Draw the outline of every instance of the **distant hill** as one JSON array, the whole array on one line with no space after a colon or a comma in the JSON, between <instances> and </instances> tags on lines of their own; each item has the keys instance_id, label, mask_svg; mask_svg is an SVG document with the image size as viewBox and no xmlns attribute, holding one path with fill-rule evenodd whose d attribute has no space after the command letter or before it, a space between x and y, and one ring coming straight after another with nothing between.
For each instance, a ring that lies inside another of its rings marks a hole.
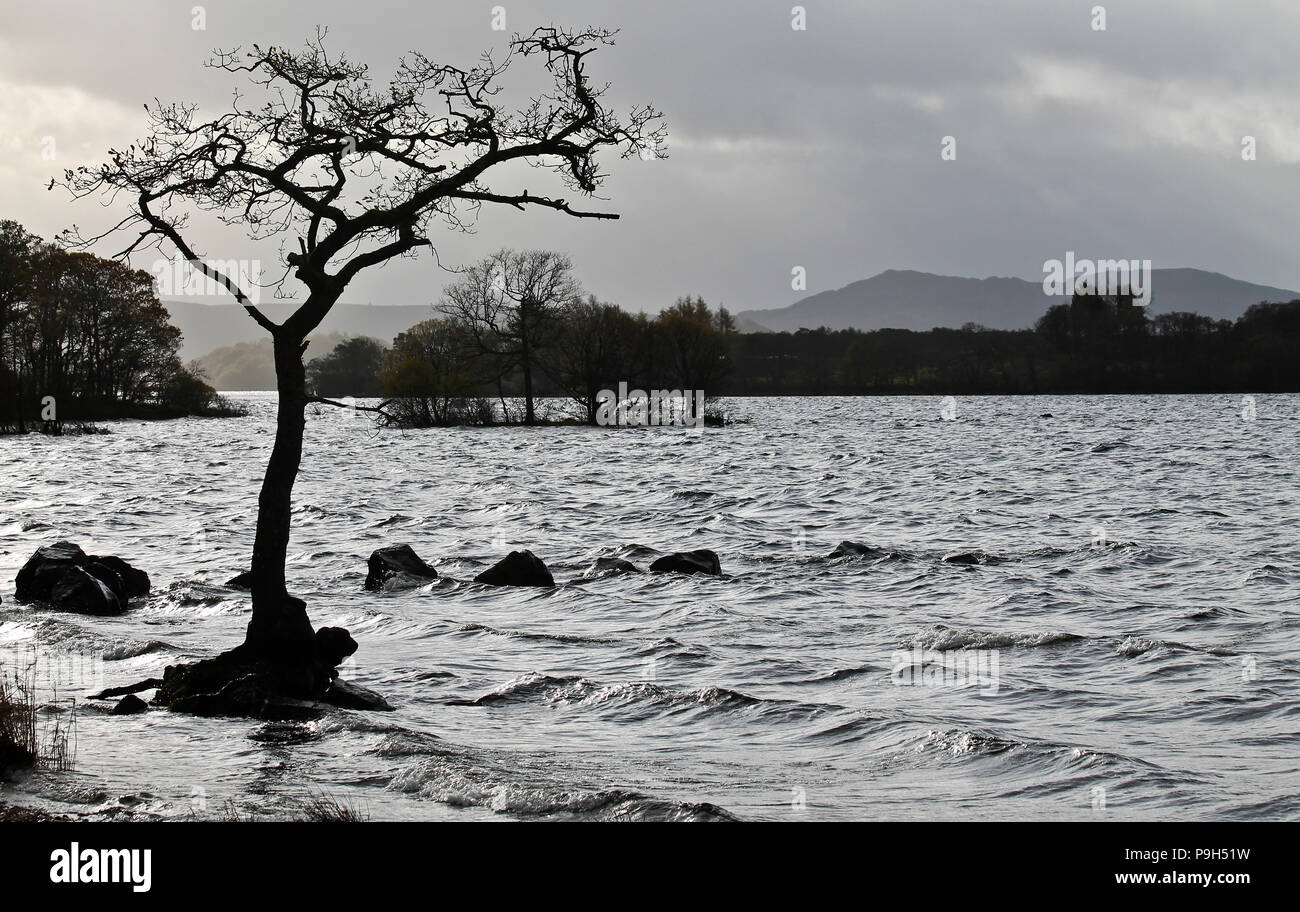
<instances>
[{"instance_id":1,"label":"distant hill","mask_svg":"<svg viewBox=\"0 0 1300 912\"><path fill-rule=\"evenodd\" d=\"M217 348L195 360L206 379L216 390L224 392L271 390L277 389L272 342L265 332L260 339ZM327 354L353 334L335 332L308 336L309 346L303 360L309 361ZM387 345L391 340L379 339Z\"/></svg>"},{"instance_id":2,"label":"distant hill","mask_svg":"<svg viewBox=\"0 0 1300 912\"><path fill-rule=\"evenodd\" d=\"M231 303L211 304L177 300L164 300L164 304L171 316L173 322L183 333L181 356L184 361L196 359L216 349L270 338L239 305ZM350 335L370 335L390 345L395 336L419 322L433 316L430 305L360 305L339 303L334 307L318 329L321 334L340 333ZM271 319L280 322L298 305L292 302L268 302L258 305ZM318 357L321 352L311 352L308 357Z\"/></svg>"},{"instance_id":3,"label":"distant hill","mask_svg":"<svg viewBox=\"0 0 1300 912\"><path fill-rule=\"evenodd\" d=\"M891 328L922 330L976 323L993 329L1028 329L1052 304L1065 302L1065 298L1045 296L1041 281L999 277L980 279L939 275L915 271L889 270L836 290L817 293L781 309L743 311L736 315L741 331L754 331L748 325L756 323L773 331L793 331L803 328L855 329L868 330ZM1254 284L1196 268L1153 269L1151 312L1189 311L1218 319L1236 319L1250 305L1264 301L1282 302L1300 298L1300 292Z\"/></svg>"}]
</instances>

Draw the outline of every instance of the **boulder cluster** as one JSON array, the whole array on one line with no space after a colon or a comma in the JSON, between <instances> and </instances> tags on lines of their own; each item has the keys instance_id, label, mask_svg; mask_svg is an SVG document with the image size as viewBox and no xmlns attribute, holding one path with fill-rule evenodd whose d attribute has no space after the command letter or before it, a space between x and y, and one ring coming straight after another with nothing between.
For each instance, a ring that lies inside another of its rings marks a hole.
<instances>
[{"instance_id":1,"label":"boulder cluster","mask_svg":"<svg viewBox=\"0 0 1300 912\"><path fill-rule=\"evenodd\" d=\"M365 588L369 590L389 590L418 585L438 577L437 571L419 557L409 544L400 544L379 549L370 554ZM475 582L498 586L555 587L554 577L544 562L529 550L514 551L474 578ZM700 549L687 552L676 552L662 556L650 564L649 571L722 576L719 556L711 550ZM584 579L628 573L641 573L641 569L625 559L612 557L600 557L584 574Z\"/></svg>"},{"instance_id":2,"label":"boulder cluster","mask_svg":"<svg viewBox=\"0 0 1300 912\"><path fill-rule=\"evenodd\" d=\"M100 616L117 615L127 609L130 599L146 597L151 589L148 574L116 556L87 555L79 545L67 542L58 542L52 545L40 547L19 571L15 579L16 600L23 603L44 602L63 610Z\"/></svg>"}]
</instances>

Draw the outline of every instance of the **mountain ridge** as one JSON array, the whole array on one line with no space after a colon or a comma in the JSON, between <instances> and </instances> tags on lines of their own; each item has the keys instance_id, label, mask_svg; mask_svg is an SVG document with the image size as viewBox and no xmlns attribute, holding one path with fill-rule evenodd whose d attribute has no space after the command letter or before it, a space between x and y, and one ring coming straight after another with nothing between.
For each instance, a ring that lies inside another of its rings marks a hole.
<instances>
[{"instance_id":1,"label":"mountain ridge","mask_svg":"<svg viewBox=\"0 0 1300 912\"><path fill-rule=\"evenodd\" d=\"M945 275L914 270L889 269L839 288L815 293L782 308L740 311L735 317L747 327L755 325L777 332L819 328L872 330L889 328L923 330L975 323L993 329L1028 329L1051 305L1064 302L1066 297L1045 295L1041 281L999 276L980 278ZM1152 301L1147 307L1152 314L1187 310L1217 319L1235 319L1251 305L1264 300L1287 301L1300 298L1300 292L1235 279L1224 274L1191 267L1152 269Z\"/></svg>"}]
</instances>

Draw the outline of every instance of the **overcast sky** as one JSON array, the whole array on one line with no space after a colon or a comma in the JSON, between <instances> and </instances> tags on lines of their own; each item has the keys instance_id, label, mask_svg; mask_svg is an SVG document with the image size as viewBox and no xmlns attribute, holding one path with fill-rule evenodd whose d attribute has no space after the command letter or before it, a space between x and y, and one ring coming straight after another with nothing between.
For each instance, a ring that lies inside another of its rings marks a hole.
<instances>
[{"instance_id":1,"label":"overcast sky","mask_svg":"<svg viewBox=\"0 0 1300 912\"><path fill-rule=\"evenodd\" d=\"M774 307L896 267L970 276L1011 275L1041 280L1043 260L1065 256L1152 259L1154 267L1195 266L1270 285L1300 290L1300 53L1300 3L1129 0L1105 3L1105 31L1093 30L1095 2L929 2L807 2L805 31L792 29L792 3L766 0L529 2L211 0L203 5L206 29L194 30L193 0L61 0L57 3L5 3L0 9L0 217L14 218L45 238L73 223L98 229L117 211L73 204L43 187L56 170L89 162L144 135L143 101L194 100L214 115L226 107L237 78L201 67L212 47L300 43L320 24L331 27L329 45L387 75L398 54L413 49L467 68L485 48L503 48L510 33L492 30L493 6L503 6L510 32L550 23L620 28L618 44L589 58L589 74L613 83L607 100L620 110L648 100L665 112L669 160L613 162L604 194L622 221L578 221L548 210L484 212L475 235L433 234L443 262L464 263L505 245L568 251L587 290L631 310L657 311L682 294L697 294L735 310ZM362 276L344 298L355 303L433 304L448 277L426 256ZM199 229L197 246L213 258L277 257L215 230ZM526 101L528 59L506 78L506 99ZM806 268L808 292L791 290L791 268ZM941 160L943 137L955 137L956 160ZM1256 137L1257 160L1241 157L1245 136ZM41 157L53 137L55 160Z\"/></svg>"}]
</instances>

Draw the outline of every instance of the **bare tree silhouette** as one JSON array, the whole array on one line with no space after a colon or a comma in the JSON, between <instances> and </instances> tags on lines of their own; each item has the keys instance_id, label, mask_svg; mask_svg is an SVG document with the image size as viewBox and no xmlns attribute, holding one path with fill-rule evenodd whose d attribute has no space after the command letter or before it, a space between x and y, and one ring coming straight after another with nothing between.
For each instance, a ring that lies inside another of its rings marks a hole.
<instances>
[{"instance_id":1,"label":"bare tree silhouette","mask_svg":"<svg viewBox=\"0 0 1300 912\"><path fill-rule=\"evenodd\" d=\"M503 249L466 268L461 279L446 288L439 310L465 328L478 353L492 360L499 378L517 368L522 374L525 405L525 424L535 424L535 371L545 359L546 346L558 332L562 310L580 297L581 290L568 256L548 250L511 251Z\"/></svg>"},{"instance_id":2,"label":"bare tree silhouette","mask_svg":"<svg viewBox=\"0 0 1300 912\"><path fill-rule=\"evenodd\" d=\"M75 228L64 235L66 245L86 247L120 231L135 234L120 258L150 247L170 248L229 291L273 338L279 399L275 441L261 488L251 569L253 611L244 644L220 659L224 669L271 668L274 690L292 696L315 696L329 688L340 656L322 655L303 602L288 595L285 579L292 489L302 460L305 405L319 399L308 394L302 358L308 335L318 327L353 279L364 270L432 246L428 230L437 224L468 231L483 204L547 208L578 218L614 219L617 214L576 208L565 198L491 189L484 181L517 161L553 170L573 193L591 197L606 179L597 159L603 150L629 157L660 146L665 135L660 113L642 105L619 117L603 101L608 87L591 83L586 69L588 54L615 41L612 30L545 27L513 38L501 63L485 52L470 70L438 63L415 51L401 58L387 90L373 87L367 66L327 53L323 28L299 52L278 48L218 51L207 66L247 77L263 98L254 105L236 92L231 111L202 121L195 104L149 104L150 135L123 151L110 150L108 163L67 171L59 182L77 198L96 196L108 206L127 196L133 211L106 231L88 238ZM277 295L291 277L306 288L306 299L281 323L272 322L230 275L204 262L187 238L194 213L212 213L221 223L243 227L252 240L281 237L285 272L276 284ZM514 111L498 104L502 77L515 57L539 59L553 84ZM196 687L164 688L163 699Z\"/></svg>"}]
</instances>

